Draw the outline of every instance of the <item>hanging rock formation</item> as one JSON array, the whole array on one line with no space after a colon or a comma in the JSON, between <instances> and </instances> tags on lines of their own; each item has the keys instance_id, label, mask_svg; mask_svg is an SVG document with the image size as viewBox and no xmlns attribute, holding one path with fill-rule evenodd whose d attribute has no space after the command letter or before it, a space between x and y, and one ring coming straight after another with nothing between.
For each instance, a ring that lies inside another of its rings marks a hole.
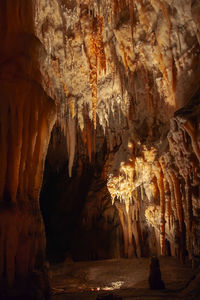
<instances>
[{"instance_id":1,"label":"hanging rock formation","mask_svg":"<svg viewBox=\"0 0 200 300\"><path fill-rule=\"evenodd\" d=\"M147 241L151 253L166 253L166 243L170 243L171 253L183 259L187 251L190 257L199 255L198 238L198 163L199 159L198 130L199 77L200 73L198 1L184 1L180 7L179 1L95 1L60 1L52 0L47 2L41 1L36 8L36 32L47 53L47 59L43 66L44 89L60 103L59 119L64 131L70 126L72 118L76 123L77 133L80 127L82 134L81 142L87 144L89 161L95 165L95 155L102 147L97 138L100 127L107 142L107 153L113 153L112 158L107 154L107 187L119 213L124 239L124 254L130 257L135 253L139 256L144 254L146 248L144 238L147 232L151 232ZM76 152L76 158L82 154L79 150L74 148L75 144L70 137L68 148ZM69 154L69 175L73 174L72 158ZM151 233L155 236L156 246L151 245ZM94 147L96 140L98 146Z\"/></svg>"}]
</instances>

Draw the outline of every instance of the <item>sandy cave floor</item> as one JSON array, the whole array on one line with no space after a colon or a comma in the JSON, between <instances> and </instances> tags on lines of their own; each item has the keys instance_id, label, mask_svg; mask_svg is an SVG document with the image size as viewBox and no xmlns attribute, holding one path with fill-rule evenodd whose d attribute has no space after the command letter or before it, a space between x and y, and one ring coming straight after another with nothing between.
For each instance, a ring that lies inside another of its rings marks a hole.
<instances>
[{"instance_id":1,"label":"sandy cave floor","mask_svg":"<svg viewBox=\"0 0 200 300\"><path fill-rule=\"evenodd\" d=\"M99 261L75 262L66 262L62 264L58 264L50 266L50 274L52 294L52 300L77 300L96 299L97 295L105 293L105 294L112 293L120 296L124 299L134 300L135 299L146 300L175 299L200 300L200 268L198 267L192 269L190 261L185 263L187 264L181 265L176 258L170 257L159 257L162 278L165 284L166 288L165 290L155 291L150 290L148 286L148 281L150 258L116 259Z\"/></svg>"}]
</instances>

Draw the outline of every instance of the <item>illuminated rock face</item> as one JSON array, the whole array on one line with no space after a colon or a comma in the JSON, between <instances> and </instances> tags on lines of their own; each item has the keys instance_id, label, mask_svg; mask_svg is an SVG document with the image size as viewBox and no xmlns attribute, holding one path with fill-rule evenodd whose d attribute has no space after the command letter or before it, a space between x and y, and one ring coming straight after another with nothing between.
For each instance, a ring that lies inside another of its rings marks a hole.
<instances>
[{"instance_id":1,"label":"illuminated rock face","mask_svg":"<svg viewBox=\"0 0 200 300\"><path fill-rule=\"evenodd\" d=\"M26 1L1 1L0 8L1 29L0 70L0 147L1 151L0 160L0 252L0 275L1 279L0 292L0 298L3 297L2 289L6 289L7 284L11 286L15 279L24 278L34 270L37 264L41 269L44 259L45 241L44 228L39 206L39 197L42 181L44 164L51 131L56 118L56 109L54 101L44 91L40 83L41 79L39 67L39 57L45 53L40 42L34 35L33 16L33 6Z\"/></svg>"},{"instance_id":2,"label":"illuminated rock face","mask_svg":"<svg viewBox=\"0 0 200 300\"><path fill-rule=\"evenodd\" d=\"M199 20L198 16L199 6L198 1L184 1L180 7L179 1L88 1L42 1L36 5L35 23L37 35L46 49L47 58L43 65L43 84L47 93L61 103L59 118L67 137L69 161L69 176L73 174L73 160L81 155L80 147L76 149L75 141L87 145L89 161L95 165L94 154L99 152L102 146L99 142L99 134L101 127L107 142L107 155L106 170L107 186L113 202L117 208L123 231L124 241L124 255L131 256L135 253L139 256L144 253L144 232L155 230L156 247L152 246L149 239L150 252L165 253L166 243L170 243L172 254L179 256L183 261L186 248L190 257L199 253L198 238L198 167L199 155L198 132L198 112L193 116L193 109L198 111L198 96L200 74L199 47ZM173 113L187 104L191 103L188 111L178 111L173 118ZM197 101L196 108L191 104ZM81 138L78 129L82 132Z\"/></svg>"},{"instance_id":3,"label":"illuminated rock face","mask_svg":"<svg viewBox=\"0 0 200 300\"><path fill-rule=\"evenodd\" d=\"M57 122L66 137L69 177L81 175L81 158L95 168L95 156L102 152L106 142L100 176L104 179L105 185L103 191L109 191L111 200L116 207L122 228L124 241L124 254L130 257L135 254L139 256L143 255L147 242L150 253L166 253L166 241L170 242L171 254L179 256L182 261L187 250L190 256L199 255L199 161L200 157L199 142L199 121L200 41L199 5L198 1L173 1L141 0L133 1L49 0L35 1L31 4L24 0L10 1L3 0L0 5L1 25L0 37L3 45L0 51L0 89L1 93L0 108L0 141L1 147L0 166L0 198L2 202L0 225L3 233L0 238L0 243L6 240L6 245L0 253L0 261L8 261L5 266L6 272L0 269L0 274L4 273L11 283L15 273L26 274L28 269L34 269L34 262L29 257L36 257L39 235L44 242L42 225L38 202L42 181L44 164L51 131L57 116ZM21 251L21 238L26 240L31 231L31 236L22 267L15 259ZM90 205L89 199L85 207L85 216ZM156 240L156 244L152 246L152 235ZM24 217L26 226L20 225ZM30 249L35 249L34 255L30 254Z\"/></svg>"}]
</instances>

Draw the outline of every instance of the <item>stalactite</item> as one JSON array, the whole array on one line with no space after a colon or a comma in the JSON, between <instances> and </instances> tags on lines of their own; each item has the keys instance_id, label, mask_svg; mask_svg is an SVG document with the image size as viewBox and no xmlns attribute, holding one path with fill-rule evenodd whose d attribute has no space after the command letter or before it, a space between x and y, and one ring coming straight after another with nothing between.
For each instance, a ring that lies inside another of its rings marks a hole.
<instances>
[{"instance_id":1,"label":"stalactite","mask_svg":"<svg viewBox=\"0 0 200 300\"><path fill-rule=\"evenodd\" d=\"M125 256L128 256L128 247L129 243L128 238L128 232L127 227L125 221L124 212L122 207L119 206L121 205L117 205L117 208L119 212L120 221L122 226L124 241L124 252Z\"/></svg>"},{"instance_id":2,"label":"stalactite","mask_svg":"<svg viewBox=\"0 0 200 300\"><path fill-rule=\"evenodd\" d=\"M141 196L141 200L144 201L144 194L143 189L143 185L140 185L140 190Z\"/></svg>"},{"instance_id":3,"label":"stalactite","mask_svg":"<svg viewBox=\"0 0 200 300\"><path fill-rule=\"evenodd\" d=\"M92 92L92 103L93 119L95 130L96 128L96 118L97 100L97 61L96 52L95 48L96 48L94 37L91 37L91 50L93 58L90 61L90 81Z\"/></svg>"},{"instance_id":4,"label":"stalactite","mask_svg":"<svg viewBox=\"0 0 200 300\"><path fill-rule=\"evenodd\" d=\"M121 108L119 104L118 105L118 112L119 124L121 121Z\"/></svg>"},{"instance_id":5,"label":"stalactite","mask_svg":"<svg viewBox=\"0 0 200 300\"><path fill-rule=\"evenodd\" d=\"M138 74L143 82L145 91L146 93L148 104L148 110L150 114L152 110L152 101L150 93L149 80L149 75L147 67L146 67L143 62L142 66L137 66L138 72Z\"/></svg>"},{"instance_id":6,"label":"stalactite","mask_svg":"<svg viewBox=\"0 0 200 300\"><path fill-rule=\"evenodd\" d=\"M130 212L130 208L128 212L126 210L126 216L125 214L123 215L127 217L128 231L128 245L129 243L128 248L128 258L131 258L133 255L133 251L134 251L133 247L132 238L132 222Z\"/></svg>"},{"instance_id":7,"label":"stalactite","mask_svg":"<svg viewBox=\"0 0 200 300\"><path fill-rule=\"evenodd\" d=\"M96 132L97 131L93 130L93 139L92 137L93 144L92 142L93 148L92 146L94 155L95 157L96 152Z\"/></svg>"},{"instance_id":8,"label":"stalactite","mask_svg":"<svg viewBox=\"0 0 200 300\"><path fill-rule=\"evenodd\" d=\"M121 45L121 48L123 56L123 62L125 70L126 75L127 73L127 66L128 68L127 59L127 55L123 42Z\"/></svg>"},{"instance_id":9,"label":"stalactite","mask_svg":"<svg viewBox=\"0 0 200 300\"><path fill-rule=\"evenodd\" d=\"M66 97L70 96L69 95L69 91L65 83L63 81L63 89ZM62 80L63 80L63 79L62 78Z\"/></svg>"},{"instance_id":10,"label":"stalactite","mask_svg":"<svg viewBox=\"0 0 200 300\"><path fill-rule=\"evenodd\" d=\"M171 205L171 192L169 184L169 177L167 173L167 170L166 161L164 157L161 157L159 160L162 170L163 175L164 175L163 179L165 195L165 207L161 207L161 212L162 214L162 210L165 215L165 210L167 210L168 223L169 229L170 231L171 227L172 210ZM173 190L171 186L172 192L173 194Z\"/></svg>"},{"instance_id":11,"label":"stalactite","mask_svg":"<svg viewBox=\"0 0 200 300\"><path fill-rule=\"evenodd\" d=\"M104 47L103 38L103 30L104 26L103 17L98 16L97 19L97 29L96 42L96 46L98 62L99 67L98 68L99 73L101 74L102 70L105 74L106 72L106 59Z\"/></svg>"},{"instance_id":12,"label":"stalactite","mask_svg":"<svg viewBox=\"0 0 200 300\"><path fill-rule=\"evenodd\" d=\"M85 146L87 142L87 138L86 131L87 133L86 128L82 128L84 129L81 131L82 142L83 140L83 142Z\"/></svg>"},{"instance_id":13,"label":"stalactite","mask_svg":"<svg viewBox=\"0 0 200 300\"><path fill-rule=\"evenodd\" d=\"M169 184L170 193L171 199L171 207L173 214L171 221L173 222L174 221L173 219L173 215L175 220L177 220L178 219L177 214L176 203L175 196L175 192L173 182L169 171L167 171L165 175L167 180Z\"/></svg>"},{"instance_id":14,"label":"stalactite","mask_svg":"<svg viewBox=\"0 0 200 300\"><path fill-rule=\"evenodd\" d=\"M162 249L161 244L161 239L160 232L158 230L154 229L156 241L156 250L158 255L161 255L161 247Z\"/></svg>"},{"instance_id":15,"label":"stalactite","mask_svg":"<svg viewBox=\"0 0 200 300\"><path fill-rule=\"evenodd\" d=\"M148 104L148 110L150 114L152 110L152 101L150 92L150 88L149 84L150 86L149 76L149 72L145 65L144 66L144 71L145 77L144 75L145 83L145 88L147 96Z\"/></svg>"},{"instance_id":16,"label":"stalactite","mask_svg":"<svg viewBox=\"0 0 200 300\"><path fill-rule=\"evenodd\" d=\"M88 150L89 162L93 161L92 160L92 130L89 118L87 116L86 118L86 127L87 143Z\"/></svg>"},{"instance_id":17,"label":"stalactite","mask_svg":"<svg viewBox=\"0 0 200 300\"><path fill-rule=\"evenodd\" d=\"M192 229L193 212L192 209L192 199L191 184L189 178L187 178L185 184L186 203L187 219L188 229L190 233Z\"/></svg>"},{"instance_id":18,"label":"stalactite","mask_svg":"<svg viewBox=\"0 0 200 300\"><path fill-rule=\"evenodd\" d=\"M171 28L171 23L169 18L168 15L166 8L164 3L163 3L159 0L158 1L159 5L161 10L162 10L163 15L167 24L169 32L170 32Z\"/></svg>"},{"instance_id":19,"label":"stalactite","mask_svg":"<svg viewBox=\"0 0 200 300\"><path fill-rule=\"evenodd\" d=\"M172 57L172 68L171 66L172 72L172 90L175 98L176 87L177 79L177 71L175 61L173 55ZM174 99L174 103L176 103L176 99Z\"/></svg>"},{"instance_id":20,"label":"stalactite","mask_svg":"<svg viewBox=\"0 0 200 300\"><path fill-rule=\"evenodd\" d=\"M168 218L168 222L169 230L170 230L172 225L171 221L172 215L172 211L170 199L169 197L168 200L166 204Z\"/></svg>"},{"instance_id":21,"label":"stalactite","mask_svg":"<svg viewBox=\"0 0 200 300\"><path fill-rule=\"evenodd\" d=\"M120 10L120 2L119 1L121 0L113 0L113 12L115 23L117 22L118 14Z\"/></svg>"},{"instance_id":22,"label":"stalactite","mask_svg":"<svg viewBox=\"0 0 200 300\"><path fill-rule=\"evenodd\" d=\"M75 99L72 97L68 97L68 107L69 107L72 119L76 116L75 105Z\"/></svg>"},{"instance_id":23,"label":"stalactite","mask_svg":"<svg viewBox=\"0 0 200 300\"><path fill-rule=\"evenodd\" d=\"M182 230L183 222L183 218L182 203L180 191L180 188L178 179L174 171L172 170L170 170L169 173L173 183L174 188L174 192L176 201L177 217L178 215L179 226L180 230Z\"/></svg>"},{"instance_id":24,"label":"stalactite","mask_svg":"<svg viewBox=\"0 0 200 300\"><path fill-rule=\"evenodd\" d=\"M103 29L103 17L101 17L97 16L97 17L93 22L91 30L92 32L90 38L90 45L88 54L89 58L90 70L90 82L92 93L92 103L93 119L94 127L96 130L96 117L97 103L98 99L97 92L98 72L101 73L102 69L105 73L106 71L106 60L103 41L102 33Z\"/></svg>"},{"instance_id":25,"label":"stalactite","mask_svg":"<svg viewBox=\"0 0 200 300\"><path fill-rule=\"evenodd\" d=\"M75 118L72 118L69 116L67 124L68 129L69 141L68 150L69 148L68 157L68 167L69 177L73 176L72 175L72 169L75 155L76 141L76 123Z\"/></svg>"},{"instance_id":26,"label":"stalactite","mask_svg":"<svg viewBox=\"0 0 200 300\"><path fill-rule=\"evenodd\" d=\"M158 53L154 52L154 57L156 62L157 60L158 66L160 70L163 75L163 76L168 83L169 83L169 79L166 66L164 62L164 60L162 52L159 45L158 44L156 48L157 52Z\"/></svg>"},{"instance_id":27,"label":"stalactite","mask_svg":"<svg viewBox=\"0 0 200 300\"><path fill-rule=\"evenodd\" d=\"M149 22L145 8L145 6L143 2L143 0L137 0L135 1L139 4L138 7L139 20L146 32L148 30L149 26ZM141 9L141 13L140 11Z\"/></svg>"},{"instance_id":28,"label":"stalactite","mask_svg":"<svg viewBox=\"0 0 200 300\"><path fill-rule=\"evenodd\" d=\"M140 242L138 229L139 225L138 226L138 221L134 220L136 221L132 221L132 230L134 237L136 245L136 253L138 258L142 257L141 256L141 247Z\"/></svg>"},{"instance_id":29,"label":"stalactite","mask_svg":"<svg viewBox=\"0 0 200 300\"><path fill-rule=\"evenodd\" d=\"M132 39L132 44L134 43L133 34L134 19L134 13L133 0L129 0L129 4L130 18L131 35Z\"/></svg>"},{"instance_id":30,"label":"stalactite","mask_svg":"<svg viewBox=\"0 0 200 300\"><path fill-rule=\"evenodd\" d=\"M108 132L107 136L108 144L108 148L111 153L113 150L113 145L112 140L113 142L113 136L111 131L110 130L109 128L107 131Z\"/></svg>"},{"instance_id":31,"label":"stalactite","mask_svg":"<svg viewBox=\"0 0 200 300\"><path fill-rule=\"evenodd\" d=\"M179 181L174 171L172 170L170 170L170 176L172 180L174 188L175 197L176 201L176 206L178 219L178 223L176 224L175 222L175 227L174 232L175 236L175 240L177 244L178 249L178 253L177 253L179 258L182 263L184 262L184 258L185 256L184 251L185 247L184 242L184 232L183 225L184 227L183 220L183 212L181 195L180 190Z\"/></svg>"},{"instance_id":32,"label":"stalactite","mask_svg":"<svg viewBox=\"0 0 200 300\"><path fill-rule=\"evenodd\" d=\"M185 197L186 205L185 210L186 228L187 233L186 236L186 240L187 248L189 255L190 258L192 258L193 253L192 236L192 230L193 216L192 203L192 199L191 186L189 178L186 178L185 181Z\"/></svg>"},{"instance_id":33,"label":"stalactite","mask_svg":"<svg viewBox=\"0 0 200 300\"><path fill-rule=\"evenodd\" d=\"M160 199L161 214L160 227L160 235L161 242L160 240L161 249L161 253L164 254L165 252L165 196L164 185L163 178L164 180L163 172L161 169L159 162L157 165L157 170L155 174L157 179L158 189L159 187Z\"/></svg>"},{"instance_id":34,"label":"stalactite","mask_svg":"<svg viewBox=\"0 0 200 300\"><path fill-rule=\"evenodd\" d=\"M158 63L160 64L160 69L164 70L163 71L163 73L166 79L169 84L169 92L172 93L173 105L176 105L176 101L175 97L176 95L175 91L176 87L176 80L177 76L176 72L177 72L175 63L174 58L172 52L170 54L170 67L168 73L167 72L167 67L165 66L164 59L161 48L158 44L157 47L160 59L158 59ZM172 28L171 22L169 17L169 13L167 11L165 3L161 3L163 2L159 0L158 3L159 6L162 12L164 18L166 22L168 29L168 47L171 48L171 26Z\"/></svg>"}]
</instances>

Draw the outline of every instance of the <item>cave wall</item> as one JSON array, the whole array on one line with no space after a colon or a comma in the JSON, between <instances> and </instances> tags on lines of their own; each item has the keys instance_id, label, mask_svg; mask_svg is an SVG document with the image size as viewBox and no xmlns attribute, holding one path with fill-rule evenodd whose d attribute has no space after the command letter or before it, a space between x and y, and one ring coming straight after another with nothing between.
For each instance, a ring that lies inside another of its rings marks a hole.
<instances>
[{"instance_id":1,"label":"cave wall","mask_svg":"<svg viewBox=\"0 0 200 300\"><path fill-rule=\"evenodd\" d=\"M39 196L42 183L44 164L50 136L51 130L55 121L56 111L54 100L47 95L41 85L40 61L46 56L43 46L34 33L34 7L31 1L18 0L14 1L3 0L0 4L0 37L1 41L0 54L0 147L1 151L0 160L0 272L0 299L8 299L7 286L11 287L18 280L23 278L23 290L25 290L25 279L36 269L41 269L45 258L45 239L44 228L39 206ZM31 293L31 285L28 292ZM27 298L32 299L30 294Z\"/></svg>"}]
</instances>

